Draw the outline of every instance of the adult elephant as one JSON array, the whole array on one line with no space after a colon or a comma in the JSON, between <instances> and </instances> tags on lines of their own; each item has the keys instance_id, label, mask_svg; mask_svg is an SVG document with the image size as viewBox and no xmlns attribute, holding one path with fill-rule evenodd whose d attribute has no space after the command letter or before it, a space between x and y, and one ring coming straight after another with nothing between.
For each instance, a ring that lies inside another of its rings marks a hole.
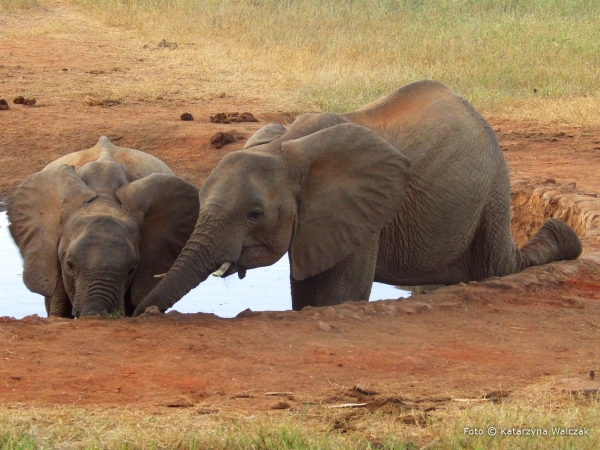
<instances>
[{"instance_id":1,"label":"adult elephant","mask_svg":"<svg viewBox=\"0 0 600 450\"><path fill-rule=\"evenodd\" d=\"M199 211L197 188L174 175L166 164L154 157L141 151L115 146L103 135L94 147L67 155L51 163L41 171L26 178L10 196L8 206L11 233L24 259L23 280L28 289L44 296L48 315L67 317L103 316L116 312L129 315L158 282L154 275L168 269L174 262L193 230Z\"/></svg>"},{"instance_id":2,"label":"adult elephant","mask_svg":"<svg viewBox=\"0 0 600 450\"><path fill-rule=\"evenodd\" d=\"M529 266L578 257L581 251L581 242L570 226L551 218L522 249L517 249L511 237L509 171L492 129L471 105L439 82L421 81L404 87L354 112L343 114L309 114L299 117L288 130L279 125L270 125L258 131L247 143L247 149L225 155L200 189L200 214L193 234L168 274L137 308L135 316L154 304L164 311L214 271L223 277L237 272L241 279L249 268L271 265L289 251L293 310L309 305L320 306L369 298L373 280L394 285L451 284L515 273Z\"/></svg>"}]
</instances>

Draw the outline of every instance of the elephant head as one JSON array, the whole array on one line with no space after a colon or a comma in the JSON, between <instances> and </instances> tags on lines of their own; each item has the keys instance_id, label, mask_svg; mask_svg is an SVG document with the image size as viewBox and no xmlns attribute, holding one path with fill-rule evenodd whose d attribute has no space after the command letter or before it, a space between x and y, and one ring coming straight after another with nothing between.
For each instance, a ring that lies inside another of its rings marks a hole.
<instances>
[{"instance_id":1,"label":"elephant head","mask_svg":"<svg viewBox=\"0 0 600 450\"><path fill-rule=\"evenodd\" d=\"M289 251L292 279L301 280L326 271L342 261L375 233L391 221L403 202L410 172L408 159L375 132L364 127L346 122L342 117L331 114L313 114L300 117L287 132L281 125L269 125L258 131L248 142L245 149L228 154L221 160L200 189L200 212L194 231L175 263L161 282L138 307L134 315L140 315L147 306L157 305L163 312L210 275L228 276L237 272L240 278L244 277L246 270L273 264Z\"/></svg>"},{"instance_id":2,"label":"elephant head","mask_svg":"<svg viewBox=\"0 0 600 450\"><path fill-rule=\"evenodd\" d=\"M10 197L8 207L10 230L24 260L23 280L28 289L45 297L48 314L69 317L96 315L104 316L113 312L131 315L135 307L158 282L154 275L164 272L171 266L191 233L198 214L197 188L173 175L157 173L138 179L121 164L113 161L92 161L75 171L73 166L65 165L50 167L25 179Z\"/></svg>"}]
</instances>

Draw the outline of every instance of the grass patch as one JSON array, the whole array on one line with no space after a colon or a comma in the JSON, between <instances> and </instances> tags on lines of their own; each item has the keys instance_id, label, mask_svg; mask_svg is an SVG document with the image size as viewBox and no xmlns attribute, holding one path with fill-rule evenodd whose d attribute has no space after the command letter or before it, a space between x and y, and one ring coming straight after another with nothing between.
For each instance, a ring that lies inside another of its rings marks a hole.
<instances>
[{"instance_id":1,"label":"grass patch","mask_svg":"<svg viewBox=\"0 0 600 450\"><path fill-rule=\"evenodd\" d=\"M147 448L224 449L411 449L423 447L445 449L488 449L572 448L593 449L600 445L600 415L598 398L574 396L557 391L550 383L517 391L498 403L475 399L470 402L450 401L439 404L432 410L407 410L403 408L366 408L346 410L333 410L318 406L307 406L303 411L229 412L222 411L204 415L194 408L179 409L159 408L144 411L125 408L26 407L17 405L0 407L1 448L64 448L143 449ZM548 434L532 436L502 434L502 428L546 430ZM589 429L589 434L583 436L553 435L552 428ZM482 436L465 433L464 428L484 430ZM490 436L487 431L491 425L497 429L497 436Z\"/></svg>"},{"instance_id":2,"label":"grass patch","mask_svg":"<svg viewBox=\"0 0 600 450\"><path fill-rule=\"evenodd\" d=\"M34 8L38 6L38 0L0 0L0 11L15 12L13 11L25 10Z\"/></svg>"},{"instance_id":3,"label":"grass patch","mask_svg":"<svg viewBox=\"0 0 600 450\"><path fill-rule=\"evenodd\" d=\"M307 110L345 111L355 109L409 82L426 78L443 81L484 111L494 113L526 103L540 104L583 99L595 100L581 103L574 120L588 122L597 120L600 79L600 50L594 37L600 26L600 3L592 0L526 0L499 2L492 0L358 0L342 2L331 0L257 1L165 0L73 0L86 11L110 25L136 30L141 37L156 43L164 39L178 46L170 51L181 52L187 66L194 67L198 78L219 77L223 88L236 95L248 95Z\"/></svg>"}]
</instances>

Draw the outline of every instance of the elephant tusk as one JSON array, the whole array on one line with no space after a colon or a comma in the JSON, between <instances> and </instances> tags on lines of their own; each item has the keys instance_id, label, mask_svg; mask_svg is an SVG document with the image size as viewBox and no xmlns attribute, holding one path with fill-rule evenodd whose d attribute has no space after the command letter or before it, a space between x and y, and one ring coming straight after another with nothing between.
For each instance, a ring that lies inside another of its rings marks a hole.
<instances>
[{"instance_id":1,"label":"elephant tusk","mask_svg":"<svg viewBox=\"0 0 600 450\"><path fill-rule=\"evenodd\" d=\"M233 263L229 262L224 262L217 271L213 272L212 275L216 277L222 277L227 271L231 265Z\"/></svg>"},{"instance_id":2,"label":"elephant tusk","mask_svg":"<svg viewBox=\"0 0 600 450\"><path fill-rule=\"evenodd\" d=\"M154 275L154 278L158 278L160 279L164 278L167 274L168 273L162 273L164 274L160 274Z\"/></svg>"}]
</instances>

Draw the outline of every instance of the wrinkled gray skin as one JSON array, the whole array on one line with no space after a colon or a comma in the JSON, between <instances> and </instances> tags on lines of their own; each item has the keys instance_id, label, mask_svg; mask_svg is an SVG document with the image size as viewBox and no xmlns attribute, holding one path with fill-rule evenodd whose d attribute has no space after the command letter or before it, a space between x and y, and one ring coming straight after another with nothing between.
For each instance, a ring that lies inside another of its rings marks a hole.
<instances>
[{"instance_id":1,"label":"wrinkled gray skin","mask_svg":"<svg viewBox=\"0 0 600 450\"><path fill-rule=\"evenodd\" d=\"M517 250L510 233L510 192L508 168L490 125L464 100L439 83L424 80L405 87L357 111L344 114L307 114L297 119L287 131L279 125L268 125L251 137L246 149L226 155L200 189L200 214L192 236L166 277L137 307L136 316L153 304L164 311L225 262L233 263L223 276L237 272L241 278L247 269L273 264L289 250L293 309L336 304L344 301L368 299L373 280L396 285L451 284L515 273L528 267L579 256L582 245L573 230L557 219L550 219L524 247Z\"/></svg>"},{"instance_id":2,"label":"wrinkled gray skin","mask_svg":"<svg viewBox=\"0 0 600 450\"><path fill-rule=\"evenodd\" d=\"M193 230L198 214L198 191L194 186L175 176L165 164L151 155L135 150L115 146L105 137L101 137L96 146L86 150L69 154L51 163L40 172L30 175L16 189L9 199L8 212L11 233L21 252L24 262L23 280L28 289L44 296L48 315L67 317L102 316L117 312L130 316L143 298L158 282L154 275L166 272L175 260Z\"/></svg>"}]
</instances>

